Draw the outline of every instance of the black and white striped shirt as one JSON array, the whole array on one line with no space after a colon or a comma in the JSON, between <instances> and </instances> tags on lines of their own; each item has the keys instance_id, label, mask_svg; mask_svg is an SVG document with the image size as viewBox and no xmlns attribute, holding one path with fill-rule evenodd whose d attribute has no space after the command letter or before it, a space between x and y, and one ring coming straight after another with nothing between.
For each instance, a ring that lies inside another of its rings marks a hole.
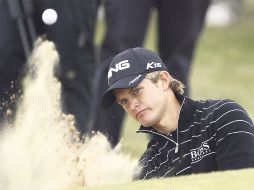
<instances>
[{"instance_id":1,"label":"black and white striped shirt","mask_svg":"<svg viewBox=\"0 0 254 190\"><path fill-rule=\"evenodd\" d=\"M231 100L217 100L195 101L180 95L176 95L180 103L182 104L179 117L178 125L178 129L169 135L165 135L157 132L151 127L142 127L136 132L140 132L152 134L152 138L148 144L147 149L139 160L139 165L134 175L136 179L148 179L156 177L161 178L180 175L221 170L236 169L245 168L254 166L254 131L253 124L248 115L240 105ZM177 141L178 134L178 143Z\"/></svg>"}]
</instances>

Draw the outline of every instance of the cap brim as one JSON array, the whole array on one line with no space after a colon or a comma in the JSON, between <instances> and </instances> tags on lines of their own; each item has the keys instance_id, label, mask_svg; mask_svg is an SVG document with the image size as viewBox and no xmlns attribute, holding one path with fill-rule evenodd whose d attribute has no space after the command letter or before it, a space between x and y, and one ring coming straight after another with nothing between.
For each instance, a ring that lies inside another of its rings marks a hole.
<instances>
[{"instance_id":1,"label":"cap brim","mask_svg":"<svg viewBox=\"0 0 254 190\"><path fill-rule=\"evenodd\" d=\"M108 88L105 92L102 98L102 104L104 107L108 107L112 105L115 101L114 89L129 88L135 87L137 85L145 78L146 73L142 74L139 74L124 78L117 81Z\"/></svg>"}]
</instances>

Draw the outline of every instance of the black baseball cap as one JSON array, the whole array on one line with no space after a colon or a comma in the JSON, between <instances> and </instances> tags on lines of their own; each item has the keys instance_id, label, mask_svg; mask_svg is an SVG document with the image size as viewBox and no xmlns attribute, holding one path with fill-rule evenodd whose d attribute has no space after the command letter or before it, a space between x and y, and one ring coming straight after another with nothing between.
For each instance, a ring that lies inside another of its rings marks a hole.
<instances>
[{"instance_id":1,"label":"black baseball cap","mask_svg":"<svg viewBox=\"0 0 254 190\"><path fill-rule=\"evenodd\" d=\"M135 48L131 48L122 52L118 54L113 58L109 67L108 74L108 84L109 88L105 92L102 98L102 103L104 107L108 107L113 104L115 100L114 89L125 88L131 88L137 85L145 78L146 74L155 71L164 70L168 71L165 65L162 61L158 54L150 50L143 48L137 47Z\"/></svg>"}]
</instances>

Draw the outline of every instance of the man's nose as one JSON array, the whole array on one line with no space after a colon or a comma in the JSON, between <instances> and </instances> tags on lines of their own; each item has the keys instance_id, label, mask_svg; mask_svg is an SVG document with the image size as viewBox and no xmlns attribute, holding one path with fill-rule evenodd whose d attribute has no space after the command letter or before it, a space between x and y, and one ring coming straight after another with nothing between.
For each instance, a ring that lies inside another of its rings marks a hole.
<instances>
[{"instance_id":1,"label":"man's nose","mask_svg":"<svg viewBox=\"0 0 254 190\"><path fill-rule=\"evenodd\" d=\"M134 97L130 103L130 109L132 110L136 110L137 109L139 105L139 101L135 98Z\"/></svg>"}]
</instances>

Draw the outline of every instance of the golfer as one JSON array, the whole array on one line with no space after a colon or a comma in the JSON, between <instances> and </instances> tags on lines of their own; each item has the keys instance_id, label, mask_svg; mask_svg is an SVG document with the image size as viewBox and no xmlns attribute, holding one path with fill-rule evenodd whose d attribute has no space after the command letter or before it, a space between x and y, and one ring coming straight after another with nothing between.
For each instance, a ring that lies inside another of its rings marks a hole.
<instances>
[{"instance_id":1,"label":"golfer","mask_svg":"<svg viewBox=\"0 0 254 190\"><path fill-rule=\"evenodd\" d=\"M139 161L139 166L135 172L135 178L140 179L161 178L195 173L254 167L254 132L253 123L243 108L235 102L231 100L213 100L195 101L182 95L184 91L184 87L182 83L171 76L160 57L155 53L147 49L141 48L132 48L116 55L112 61L108 71L108 83L109 87L102 99L102 103L105 107L109 107L115 101L132 117L141 124L138 132L151 134L151 138L146 150Z\"/></svg>"}]
</instances>

